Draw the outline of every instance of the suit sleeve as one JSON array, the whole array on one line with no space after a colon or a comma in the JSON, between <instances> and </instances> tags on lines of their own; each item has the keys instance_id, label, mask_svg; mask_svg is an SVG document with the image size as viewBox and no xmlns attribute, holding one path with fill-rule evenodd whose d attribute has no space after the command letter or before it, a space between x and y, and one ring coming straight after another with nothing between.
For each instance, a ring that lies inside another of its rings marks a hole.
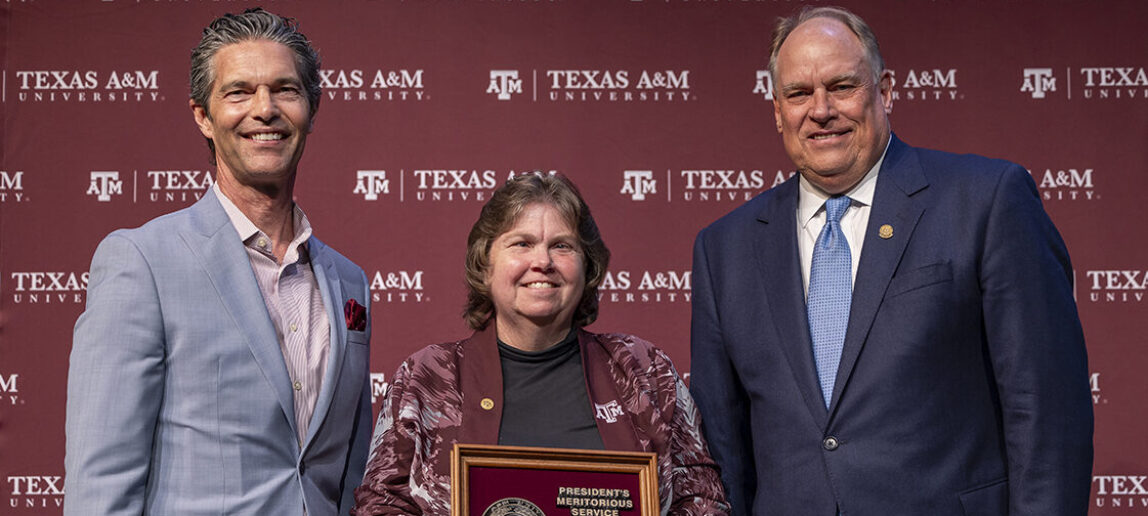
<instances>
[{"instance_id":1,"label":"suit sleeve","mask_svg":"<svg viewBox=\"0 0 1148 516\"><path fill-rule=\"evenodd\" d=\"M161 308L154 278L147 260L133 242L114 233L99 244L90 268L86 309L75 325L68 377L66 415L66 471L64 513L68 515L139 515L144 509L155 428L164 390L165 366L165 342Z\"/></svg>"},{"instance_id":2,"label":"suit sleeve","mask_svg":"<svg viewBox=\"0 0 1148 516\"><path fill-rule=\"evenodd\" d=\"M355 412L346 470L342 483L342 493L339 506L341 514L346 514L354 504L354 491L361 483L364 473L371 440L372 422L371 383L369 371L370 365L370 356L368 351L367 365L368 373L363 384L358 402L358 407ZM367 324L365 332L369 351L372 331L371 298L368 281L364 273L360 271L363 288L363 297L367 312L366 320Z\"/></svg>"},{"instance_id":3,"label":"suit sleeve","mask_svg":"<svg viewBox=\"0 0 1148 516\"><path fill-rule=\"evenodd\" d=\"M412 496L411 489L412 464L415 452L415 427L404 424L400 417L403 412L418 414L418 406L404 407L404 395L409 377L409 362L401 365L396 372L382 406L378 418L365 473L361 486L355 490L355 506L350 513L354 516L405 515L421 515L422 511Z\"/></svg>"},{"instance_id":4,"label":"suit sleeve","mask_svg":"<svg viewBox=\"0 0 1148 516\"><path fill-rule=\"evenodd\" d=\"M692 273L691 362L691 391L702 416L702 427L714 459L721 468L721 476L731 508L731 514L750 514L755 493L756 475L754 468L752 438L748 416L748 398L734 367L721 331L715 288L711 273L706 240L707 230L702 230L695 243Z\"/></svg>"},{"instance_id":5,"label":"suit sleeve","mask_svg":"<svg viewBox=\"0 0 1148 516\"><path fill-rule=\"evenodd\" d=\"M1073 272L1065 245L1041 205L1035 185L1025 170L1013 164L1002 176L996 189L988 221L981 267L984 323L988 348L1000 398L1009 472L1010 514L1077 515L1087 512L1091 480L1093 419L1084 339L1072 291Z\"/></svg>"}]
</instances>

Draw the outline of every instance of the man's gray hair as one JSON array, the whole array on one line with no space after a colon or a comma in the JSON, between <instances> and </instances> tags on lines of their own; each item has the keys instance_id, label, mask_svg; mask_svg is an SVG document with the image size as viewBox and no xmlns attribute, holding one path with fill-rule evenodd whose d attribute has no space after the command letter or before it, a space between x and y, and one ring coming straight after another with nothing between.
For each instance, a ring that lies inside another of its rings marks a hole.
<instances>
[{"instance_id":1,"label":"man's gray hair","mask_svg":"<svg viewBox=\"0 0 1148 516\"><path fill-rule=\"evenodd\" d=\"M855 14L843 8L837 7L815 7L805 6L795 14L788 17L778 18L774 31L770 51L769 69L775 89L779 88L777 66L778 53L782 45L788 37L798 26L807 21L817 18L827 18L839 21L845 25L859 38L873 72L874 84L878 83L885 66L876 37L872 30L864 20Z\"/></svg>"},{"instance_id":2,"label":"man's gray hair","mask_svg":"<svg viewBox=\"0 0 1148 516\"><path fill-rule=\"evenodd\" d=\"M317 111L321 97L321 89L319 73L320 57L304 34L298 31L298 25L294 19L282 17L259 8L246 9L242 14L227 14L213 21L203 32L203 37L191 54L190 85L190 96L195 103L207 109L215 72L212 61L217 52L226 45L255 40L267 40L283 44L294 52L297 69L308 100L311 117Z\"/></svg>"}]
</instances>

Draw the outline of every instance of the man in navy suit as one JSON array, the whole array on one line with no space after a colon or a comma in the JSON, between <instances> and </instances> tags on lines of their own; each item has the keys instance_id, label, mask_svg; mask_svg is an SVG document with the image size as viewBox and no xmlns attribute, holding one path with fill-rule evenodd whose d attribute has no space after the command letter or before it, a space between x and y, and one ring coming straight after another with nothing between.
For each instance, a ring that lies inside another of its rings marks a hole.
<instances>
[{"instance_id":1,"label":"man in navy suit","mask_svg":"<svg viewBox=\"0 0 1148 516\"><path fill-rule=\"evenodd\" d=\"M1072 292L1072 271L1065 245L1044 210L1027 171L1014 163L909 147L890 132L892 76L884 67L873 33L861 18L837 8L806 9L778 24L770 54L776 125L799 174L728 214L700 232L693 252L692 391L704 417L704 428L735 514L840 515L1086 514L1090 487L1092 418L1083 336Z\"/></svg>"}]
</instances>

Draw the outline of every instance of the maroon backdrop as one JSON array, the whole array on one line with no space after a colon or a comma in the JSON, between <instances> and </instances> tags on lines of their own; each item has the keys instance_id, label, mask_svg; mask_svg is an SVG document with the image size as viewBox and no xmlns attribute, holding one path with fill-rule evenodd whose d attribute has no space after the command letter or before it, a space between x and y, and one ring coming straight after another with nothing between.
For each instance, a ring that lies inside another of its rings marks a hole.
<instances>
[{"instance_id":1,"label":"maroon backdrop","mask_svg":"<svg viewBox=\"0 0 1148 516\"><path fill-rule=\"evenodd\" d=\"M537 169L568 174L582 189L614 254L595 330L631 332L659 344L688 372L691 245L698 229L792 172L773 126L767 52L771 20L809 2L729 0L516 0L263 2L188 0L6 0L0 4L0 56L3 62L0 150L0 514L58 514L62 496L65 386L72 327L84 304L87 270L92 252L104 234L191 204L212 181L207 151L187 106L189 53L205 24L222 13L262 4L298 20L323 54L324 96L299 176L298 195L320 237L361 265L373 280L373 381L380 392L400 360L422 346L468 335L460 316L464 295L462 268L466 232L495 185L510 174ZM900 137L915 145L1010 159L1028 166L1074 258L1077 297L1087 339L1097 422L1092 514L1148 512L1148 448L1142 443L1148 422L1143 410L1148 263L1144 224L1148 130L1148 2L1110 1L842 2L872 23L896 80L893 126Z\"/></svg>"}]
</instances>

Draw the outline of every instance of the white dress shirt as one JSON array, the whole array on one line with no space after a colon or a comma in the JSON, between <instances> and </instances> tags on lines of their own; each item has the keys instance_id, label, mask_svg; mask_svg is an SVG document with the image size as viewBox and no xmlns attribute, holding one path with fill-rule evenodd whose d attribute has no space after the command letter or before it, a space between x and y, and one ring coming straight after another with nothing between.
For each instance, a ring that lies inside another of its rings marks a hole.
<instances>
[{"instance_id":1,"label":"white dress shirt","mask_svg":"<svg viewBox=\"0 0 1148 516\"><path fill-rule=\"evenodd\" d=\"M296 422L300 447L306 437L326 369L330 346L330 323L324 308L320 289L312 267L306 244L312 233L310 223L298 205L294 205L294 236L281 264L274 257L271 239L254 225L222 192L216 183L215 193L243 242L260 290L279 339L279 343L292 384Z\"/></svg>"},{"instance_id":2,"label":"white dress shirt","mask_svg":"<svg viewBox=\"0 0 1148 516\"><path fill-rule=\"evenodd\" d=\"M826 222L826 215L824 204L831 196L810 183L804 176L799 176L799 195L796 220L798 236L798 247L802 270L802 277L805 295L808 298L810 272L815 242ZM875 190L878 173L888 149L888 143L880 158L858 184L843 194L851 198L851 204L842 217L840 224L849 246L851 257L852 280L855 281Z\"/></svg>"}]
</instances>

